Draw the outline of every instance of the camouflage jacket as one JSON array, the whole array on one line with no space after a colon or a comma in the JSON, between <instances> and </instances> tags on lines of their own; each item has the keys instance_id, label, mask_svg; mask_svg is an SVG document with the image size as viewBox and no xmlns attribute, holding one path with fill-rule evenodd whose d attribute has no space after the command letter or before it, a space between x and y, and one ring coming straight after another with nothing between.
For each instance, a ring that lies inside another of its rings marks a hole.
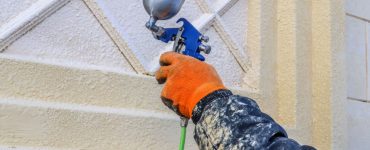
<instances>
[{"instance_id":1,"label":"camouflage jacket","mask_svg":"<svg viewBox=\"0 0 370 150\"><path fill-rule=\"evenodd\" d=\"M196 106L193 111L192 119L195 125L194 137L200 149L204 150L221 149L241 150L254 149L276 149L293 150L300 149L309 150L315 148L308 146L301 146L295 141L288 138L286 131L269 116L261 111L255 101L249 98L236 95L234 95L228 90L218 90L204 97Z\"/></svg>"}]
</instances>

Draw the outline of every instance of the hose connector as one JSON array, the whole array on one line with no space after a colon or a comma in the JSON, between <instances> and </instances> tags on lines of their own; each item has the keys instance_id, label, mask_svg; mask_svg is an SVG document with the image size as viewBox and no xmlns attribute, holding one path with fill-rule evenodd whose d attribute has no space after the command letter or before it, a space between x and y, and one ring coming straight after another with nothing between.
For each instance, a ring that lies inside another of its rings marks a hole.
<instances>
[{"instance_id":1,"label":"hose connector","mask_svg":"<svg viewBox=\"0 0 370 150\"><path fill-rule=\"evenodd\" d=\"M188 118L184 117L180 117L181 121L180 122L180 126L183 127L187 127L188 123Z\"/></svg>"}]
</instances>

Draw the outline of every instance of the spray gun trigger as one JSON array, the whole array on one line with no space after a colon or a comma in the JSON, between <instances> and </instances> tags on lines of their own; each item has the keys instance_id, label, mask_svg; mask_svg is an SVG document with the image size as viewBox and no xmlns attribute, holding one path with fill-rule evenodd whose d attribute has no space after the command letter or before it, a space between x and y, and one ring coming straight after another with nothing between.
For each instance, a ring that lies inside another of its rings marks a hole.
<instances>
[{"instance_id":1,"label":"spray gun trigger","mask_svg":"<svg viewBox=\"0 0 370 150\"><path fill-rule=\"evenodd\" d=\"M178 31L175 37L174 42L173 51L179 53L181 52L181 49L183 45L182 36L181 38L183 31L184 33L184 28L182 27L181 26L178 30Z\"/></svg>"}]
</instances>

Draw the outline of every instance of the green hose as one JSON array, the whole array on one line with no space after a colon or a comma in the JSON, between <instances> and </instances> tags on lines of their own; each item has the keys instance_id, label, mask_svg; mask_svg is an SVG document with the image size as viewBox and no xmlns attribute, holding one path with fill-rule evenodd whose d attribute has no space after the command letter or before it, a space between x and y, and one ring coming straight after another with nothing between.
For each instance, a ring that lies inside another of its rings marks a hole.
<instances>
[{"instance_id":1,"label":"green hose","mask_svg":"<svg viewBox=\"0 0 370 150\"><path fill-rule=\"evenodd\" d=\"M186 135L186 130L188 122L188 119L184 117L181 117L181 125L180 123L181 127L181 132L180 139L179 150L184 150Z\"/></svg>"},{"instance_id":2,"label":"green hose","mask_svg":"<svg viewBox=\"0 0 370 150\"><path fill-rule=\"evenodd\" d=\"M180 141L179 150L184 150L185 143L186 133L186 127L181 127L181 132Z\"/></svg>"}]
</instances>

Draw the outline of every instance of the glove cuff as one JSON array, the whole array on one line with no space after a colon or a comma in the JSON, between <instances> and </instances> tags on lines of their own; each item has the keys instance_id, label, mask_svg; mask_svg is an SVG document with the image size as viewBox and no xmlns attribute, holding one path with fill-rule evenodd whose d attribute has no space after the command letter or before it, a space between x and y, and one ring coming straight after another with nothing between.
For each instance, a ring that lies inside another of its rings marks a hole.
<instances>
[{"instance_id":1,"label":"glove cuff","mask_svg":"<svg viewBox=\"0 0 370 150\"><path fill-rule=\"evenodd\" d=\"M233 94L230 90L224 89L220 90L218 90L211 93L206 96L199 101L194 108L192 112L192 119L194 124L198 124L197 123L201 117L207 106L214 101L219 100L224 100Z\"/></svg>"},{"instance_id":2,"label":"glove cuff","mask_svg":"<svg viewBox=\"0 0 370 150\"><path fill-rule=\"evenodd\" d=\"M189 118L191 118L193 109L200 100L208 95L213 92L218 90L225 89L226 89L224 85L217 82L213 82L215 83L210 83L204 84L197 88L194 92L190 97L187 104L187 109L185 113L184 111L184 115Z\"/></svg>"}]
</instances>

